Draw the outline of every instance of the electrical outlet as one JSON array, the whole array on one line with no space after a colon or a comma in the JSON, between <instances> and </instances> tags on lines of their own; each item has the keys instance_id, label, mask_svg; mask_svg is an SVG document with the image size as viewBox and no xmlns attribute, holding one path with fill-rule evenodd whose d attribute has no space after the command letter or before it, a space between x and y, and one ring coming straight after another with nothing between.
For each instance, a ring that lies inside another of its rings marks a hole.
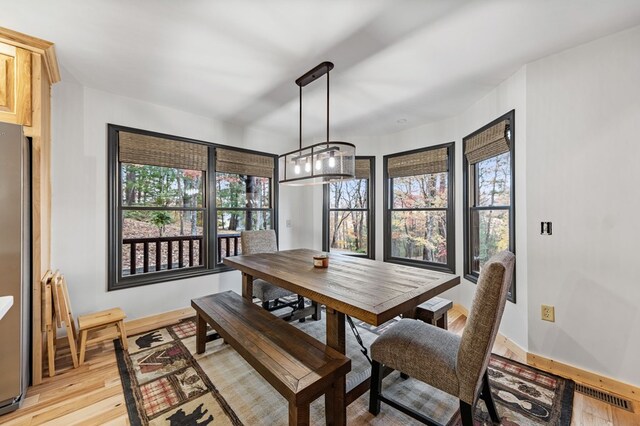
<instances>
[{"instance_id":1,"label":"electrical outlet","mask_svg":"<svg viewBox=\"0 0 640 426\"><path fill-rule=\"evenodd\" d=\"M555 313L554 306L546 305L541 305L541 319L546 321L555 322Z\"/></svg>"},{"instance_id":2,"label":"electrical outlet","mask_svg":"<svg viewBox=\"0 0 640 426\"><path fill-rule=\"evenodd\" d=\"M287 219L286 222L286 226L287 228L291 228L292 226L292 224L291 219Z\"/></svg>"}]
</instances>

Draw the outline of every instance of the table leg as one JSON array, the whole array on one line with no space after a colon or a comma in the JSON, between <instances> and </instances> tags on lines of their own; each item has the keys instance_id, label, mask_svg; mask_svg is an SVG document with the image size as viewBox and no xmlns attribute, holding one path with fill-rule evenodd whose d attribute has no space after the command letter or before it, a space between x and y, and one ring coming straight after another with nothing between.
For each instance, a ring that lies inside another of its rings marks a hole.
<instances>
[{"instance_id":1,"label":"table leg","mask_svg":"<svg viewBox=\"0 0 640 426\"><path fill-rule=\"evenodd\" d=\"M253 276L243 272L242 275L242 296L246 299L250 301L254 300L253 299Z\"/></svg>"},{"instance_id":2,"label":"table leg","mask_svg":"<svg viewBox=\"0 0 640 426\"><path fill-rule=\"evenodd\" d=\"M203 316L197 312L196 319L196 351L199 355L205 352L205 347L207 340L206 332L207 328L207 324Z\"/></svg>"},{"instance_id":3,"label":"table leg","mask_svg":"<svg viewBox=\"0 0 640 426\"><path fill-rule=\"evenodd\" d=\"M326 419L327 425L337 425L341 426L346 424L346 382L344 376L334 382L331 391L325 395ZM327 307L326 312L326 344L344 354L346 353L345 326L345 314Z\"/></svg>"}]
</instances>

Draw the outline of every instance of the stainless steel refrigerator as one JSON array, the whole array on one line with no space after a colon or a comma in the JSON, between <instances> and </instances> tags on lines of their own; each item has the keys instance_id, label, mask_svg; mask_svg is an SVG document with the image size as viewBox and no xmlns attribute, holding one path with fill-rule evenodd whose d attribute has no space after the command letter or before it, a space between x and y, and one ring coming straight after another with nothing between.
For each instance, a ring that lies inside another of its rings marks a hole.
<instances>
[{"instance_id":1,"label":"stainless steel refrigerator","mask_svg":"<svg viewBox=\"0 0 640 426\"><path fill-rule=\"evenodd\" d=\"M0 123L0 296L13 296L14 304L0 321L0 415L17 409L24 398L29 381L30 362L31 286L31 236L30 141L23 136L22 126Z\"/></svg>"}]
</instances>

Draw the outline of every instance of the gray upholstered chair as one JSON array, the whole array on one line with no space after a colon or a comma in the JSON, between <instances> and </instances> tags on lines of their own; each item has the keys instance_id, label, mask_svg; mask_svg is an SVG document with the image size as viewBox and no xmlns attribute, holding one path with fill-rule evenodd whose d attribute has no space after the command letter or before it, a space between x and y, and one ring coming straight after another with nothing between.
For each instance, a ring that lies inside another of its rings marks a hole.
<instances>
[{"instance_id":1,"label":"gray upholstered chair","mask_svg":"<svg viewBox=\"0 0 640 426\"><path fill-rule=\"evenodd\" d=\"M436 424L431 420L398 402L385 397L381 392L382 372L385 366L405 374L459 398L461 416L463 425L473 425L473 410L478 398L484 399L492 421L500 422L490 391L487 373L489 359L504 309L508 292L511 285L515 261L515 257L510 251L503 251L493 256L481 270L471 308L462 336L414 319L402 319L383 334L371 345L371 355L373 359L369 411L375 415L379 414L381 401L427 424Z\"/></svg>"},{"instance_id":2,"label":"gray upholstered chair","mask_svg":"<svg viewBox=\"0 0 640 426\"><path fill-rule=\"evenodd\" d=\"M285 302L279 299L289 296L295 296L295 293L270 283L261 279L254 279L253 284L253 296L261 300L264 309L271 311L285 307L291 307L294 311L300 309L304 309L304 299L299 295L295 301ZM255 231L241 231L241 238L242 254L248 254L269 253L278 251L276 238L276 234L274 230L259 230Z\"/></svg>"}]
</instances>

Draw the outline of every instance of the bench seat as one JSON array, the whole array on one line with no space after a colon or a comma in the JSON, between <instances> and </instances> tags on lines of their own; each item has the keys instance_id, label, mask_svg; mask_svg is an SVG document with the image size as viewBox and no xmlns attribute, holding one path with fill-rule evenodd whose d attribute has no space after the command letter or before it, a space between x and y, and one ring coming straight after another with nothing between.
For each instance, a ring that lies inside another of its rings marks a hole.
<instances>
[{"instance_id":1,"label":"bench seat","mask_svg":"<svg viewBox=\"0 0 640 426\"><path fill-rule=\"evenodd\" d=\"M197 316L196 349L198 353L204 353L206 342L206 325L209 324L228 343L289 402L289 424L309 424L309 404L321 395L334 392L332 385L337 379L345 376L351 370L351 360L344 355L322 343L295 327L231 291L192 299L192 307L196 310Z\"/></svg>"}]
</instances>

